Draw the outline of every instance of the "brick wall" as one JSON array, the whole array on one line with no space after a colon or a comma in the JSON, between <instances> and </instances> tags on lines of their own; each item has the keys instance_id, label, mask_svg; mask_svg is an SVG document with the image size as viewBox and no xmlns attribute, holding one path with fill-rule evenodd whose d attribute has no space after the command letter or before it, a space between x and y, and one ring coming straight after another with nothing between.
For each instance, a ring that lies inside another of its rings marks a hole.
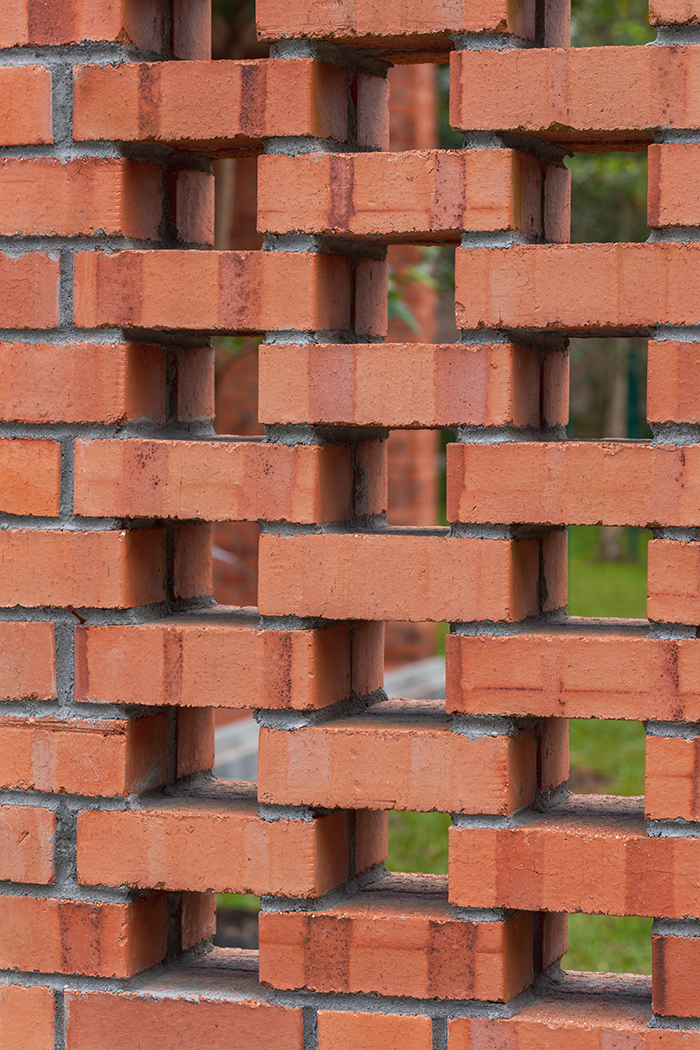
<instances>
[{"instance_id":1,"label":"brick wall","mask_svg":"<svg viewBox=\"0 0 700 1050\"><path fill-rule=\"evenodd\" d=\"M259 33L274 43L269 61L209 63L209 6L203 2L13 2L0 15L1 179L0 237L1 412L0 743L0 1037L2 1050L355 1050L680 1049L699 1047L700 844L697 781L700 560L697 551L698 344L695 155L700 119L693 79L699 61L694 8L653 0L659 47L569 50L564 7L484 0L480 5L258 0ZM568 334L580 331L649 333L649 412L654 442L566 442ZM566 524L650 525L648 622L566 620ZM650 149L650 244L568 245L567 149ZM386 242L458 240L455 302L459 344L386 343ZM635 718L647 724L646 800L569 795L567 718ZM386 526L386 431L409 427L457 429L448 451L447 528ZM464 151L388 154L387 61L441 61L451 55L451 123L466 134ZM654 915L652 978L561 974L568 912ZM447 703L382 701L383 621L447 622ZM214 437L212 333L266 333L260 357L260 412L267 439ZM261 153L259 217L266 250L213 253L212 158ZM259 613L211 606L211 523L261 520ZM448 877L385 874L388 809L452 813ZM258 786L211 781L213 707L255 708L262 727ZM216 890L261 896L260 953L209 948Z\"/></svg>"}]
</instances>

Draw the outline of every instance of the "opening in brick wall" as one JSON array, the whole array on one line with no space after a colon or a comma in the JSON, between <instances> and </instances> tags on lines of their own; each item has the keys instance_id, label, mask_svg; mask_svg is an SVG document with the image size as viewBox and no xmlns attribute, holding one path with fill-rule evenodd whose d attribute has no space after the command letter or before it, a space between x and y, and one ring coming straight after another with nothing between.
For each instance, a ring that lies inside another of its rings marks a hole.
<instances>
[{"instance_id":1,"label":"opening in brick wall","mask_svg":"<svg viewBox=\"0 0 700 1050\"><path fill-rule=\"evenodd\" d=\"M390 871L430 874L448 874L448 833L451 822L449 814L435 813L399 812L391 811L388 815L389 849L386 863Z\"/></svg>"},{"instance_id":2,"label":"opening in brick wall","mask_svg":"<svg viewBox=\"0 0 700 1050\"><path fill-rule=\"evenodd\" d=\"M611 526L569 526L568 531L568 612L570 616L598 618L646 619L647 577L647 550L652 531L646 529Z\"/></svg>"},{"instance_id":3,"label":"opening in brick wall","mask_svg":"<svg viewBox=\"0 0 700 1050\"><path fill-rule=\"evenodd\" d=\"M571 719L569 723L570 743L570 766L569 789L578 794L591 794L633 796L643 796L645 788L645 731L642 722L622 720Z\"/></svg>"},{"instance_id":4,"label":"opening in brick wall","mask_svg":"<svg viewBox=\"0 0 700 1050\"><path fill-rule=\"evenodd\" d=\"M562 968L566 970L615 973L651 974L652 953L651 946L651 933L652 919L647 917L575 914L568 917L568 951L561 961Z\"/></svg>"},{"instance_id":5,"label":"opening in brick wall","mask_svg":"<svg viewBox=\"0 0 700 1050\"><path fill-rule=\"evenodd\" d=\"M260 909L260 898L254 895L218 894L217 897L215 945L219 947L254 949L258 949L258 920Z\"/></svg>"},{"instance_id":6,"label":"opening in brick wall","mask_svg":"<svg viewBox=\"0 0 700 1050\"><path fill-rule=\"evenodd\" d=\"M614 0L604 3L593 3L589 0L572 0L571 9L571 46L578 47L617 45L643 45L654 40L655 32L649 23L648 0Z\"/></svg>"},{"instance_id":7,"label":"opening in brick wall","mask_svg":"<svg viewBox=\"0 0 700 1050\"><path fill-rule=\"evenodd\" d=\"M645 242L651 232L647 224L647 153L611 152L607 153L580 153L565 160L571 172L571 243Z\"/></svg>"}]
</instances>

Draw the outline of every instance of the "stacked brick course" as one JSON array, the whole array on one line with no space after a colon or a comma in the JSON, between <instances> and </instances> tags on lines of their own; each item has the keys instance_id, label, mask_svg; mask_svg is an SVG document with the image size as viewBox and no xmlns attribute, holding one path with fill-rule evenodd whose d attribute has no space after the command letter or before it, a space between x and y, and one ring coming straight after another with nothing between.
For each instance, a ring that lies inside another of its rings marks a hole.
<instances>
[{"instance_id":1,"label":"stacked brick course","mask_svg":"<svg viewBox=\"0 0 700 1050\"><path fill-rule=\"evenodd\" d=\"M0 140L3 144L0 265L1 472L0 589L0 1040L3 1050L268 1050L527 1050L531 1047L673 1049L699 1047L700 846L698 797L700 564L694 515L698 322L695 204L685 206L698 130L692 7L655 2L659 47L569 50L564 3L258 1L260 32L274 43L270 60L210 63L208 0L11 0L0 15ZM567 443L567 334L577 331L649 331L653 444ZM566 620L566 523L650 524L649 624ZM651 145L650 215L657 235L650 245L569 246L566 148L618 149ZM386 244L459 239L455 309L462 342L448 346L386 344ZM443 59L452 48L452 124L465 132L465 151L387 155L387 62ZM568 716L641 718L648 726L646 801L568 795ZM400 427L455 429L448 457L448 529L386 527L386 432ZM568 912L654 915L653 978L561 975ZM260 381L265 440L213 438L211 332L265 332ZM447 703L383 701L383 621L450 621ZM260 154L263 251L212 252L212 157ZM261 521L259 611L211 607L211 522ZM385 874L388 809L451 812L449 877ZM262 729L258 786L212 782L213 707L256 708ZM215 891L261 895L260 954L210 948Z\"/></svg>"}]
</instances>

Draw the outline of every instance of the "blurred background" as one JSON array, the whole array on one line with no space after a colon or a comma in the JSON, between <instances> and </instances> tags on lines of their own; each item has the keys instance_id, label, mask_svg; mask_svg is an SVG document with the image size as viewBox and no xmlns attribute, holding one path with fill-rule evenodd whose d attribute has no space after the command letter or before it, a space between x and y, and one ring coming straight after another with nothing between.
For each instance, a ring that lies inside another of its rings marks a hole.
<instances>
[{"instance_id":1,"label":"blurred background","mask_svg":"<svg viewBox=\"0 0 700 1050\"><path fill-rule=\"evenodd\" d=\"M618 339L571 339L571 411L568 433L571 438L649 438L646 416L646 340ZM647 530L609 527L569 528L569 615L592 617L645 618ZM572 174L572 242L625 242L646 240L647 157L645 153L586 153L566 158ZM428 247L394 246L390 247L389 340L449 343L459 338L454 323L454 245ZM594 794L643 795L645 731L641 723L570 721L571 791ZM445 524L445 446L452 432L396 431L389 438L389 523L409 525ZM447 66L398 66L391 71L391 149L461 148L463 138L448 126L449 71ZM574 915L569 920L569 951L562 964L567 969L651 973L651 919ZM390 624L387 630L386 669L390 696L442 697L445 624ZM214 339L216 347L216 431L221 434L263 434L257 420L257 350L259 337ZM256 229L257 159L251 158L216 161L216 248L222 250L257 250L263 242ZM572 46L642 45L654 39L645 0L572 0ZM257 605L257 525L252 522L215 525L214 546L215 596L220 605ZM446 874L449 814L390 813L390 870ZM254 0L213 0L213 58L218 59L261 58L269 51L255 36ZM246 713L220 711L218 715L216 774L227 779L256 779L257 727ZM257 947L257 897L219 896L217 943Z\"/></svg>"}]
</instances>

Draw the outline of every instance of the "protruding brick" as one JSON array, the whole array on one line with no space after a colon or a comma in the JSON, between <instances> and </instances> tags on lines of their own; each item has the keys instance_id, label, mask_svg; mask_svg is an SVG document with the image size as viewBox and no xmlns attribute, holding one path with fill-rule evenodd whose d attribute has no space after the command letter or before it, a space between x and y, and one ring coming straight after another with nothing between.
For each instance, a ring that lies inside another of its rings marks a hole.
<instances>
[{"instance_id":1,"label":"protruding brick","mask_svg":"<svg viewBox=\"0 0 700 1050\"><path fill-rule=\"evenodd\" d=\"M432 1050L433 1044L431 1019L423 1015L412 1016L396 1014L362 1013L351 1011L318 1010L318 1050L357 1050L361 1047L371 1047L375 1050Z\"/></svg>"},{"instance_id":2,"label":"protruding brick","mask_svg":"<svg viewBox=\"0 0 700 1050\"><path fill-rule=\"evenodd\" d=\"M9 985L0 988L0 1027L3 1050L54 1050L55 1002L53 990L42 986L30 987L19 985Z\"/></svg>"},{"instance_id":3,"label":"protruding brick","mask_svg":"<svg viewBox=\"0 0 700 1050\"><path fill-rule=\"evenodd\" d=\"M653 916L669 918L700 917L700 841L695 838L671 838L649 837L645 831L642 800L578 795L550 811L510 828L450 827L450 902L455 905L491 908L500 907L530 911L575 912Z\"/></svg>"},{"instance_id":4,"label":"protruding brick","mask_svg":"<svg viewBox=\"0 0 700 1050\"><path fill-rule=\"evenodd\" d=\"M534 40L535 28L535 7L529 0L510 5L503 0L479 0L475 4L461 0L427 0L409 0L398 7L380 6L372 0L340 0L331 6L324 0L259 0L256 9L258 32L263 40L304 37L338 40L362 47L380 47L385 50L407 50L418 51L413 61L421 61L421 52L450 50L450 35L477 32L487 32L512 35Z\"/></svg>"},{"instance_id":5,"label":"protruding brick","mask_svg":"<svg viewBox=\"0 0 700 1050\"><path fill-rule=\"evenodd\" d=\"M384 534L331 534L307 536L262 535L260 540L259 603L262 615L293 615L339 619L426 621L517 620L537 612L539 561L537 540L516 541L449 537L444 534L409 534L406 529Z\"/></svg>"},{"instance_id":6,"label":"protruding brick","mask_svg":"<svg viewBox=\"0 0 700 1050\"><path fill-rule=\"evenodd\" d=\"M0 581L0 606L9 607L17 605L29 607L74 605L78 607L121 608L158 602L164 598L165 569L164 532L158 528L145 530L76 532L71 530L8 529L0 532L0 560L5 568Z\"/></svg>"},{"instance_id":7,"label":"protruding brick","mask_svg":"<svg viewBox=\"0 0 700 1050\"><path fill-rule=\"evenodd\" d=\"M260 981L279 989L307 988L318 992L355 994L359 993L422 998L507 1000L524 989L533 978L532 915L522 913L497 922L471 922L455 916L446 899L444 879L390 877L346 902L314 912L262 912L260 916Z\"/></svg>"},{"instance_id":8,"label":"protruding brick","mask_svg":"<svg viewBox=\"0 0 700 1050\"><path fill-rule=\"evenodd\" d=\"M167 899L165 894L155 894L128 904L102 903L0 895L0 966L30 972L79 974L98 977L128 977L159 962L166 952Z\"/></svg>"},{"instance_id":9,"label":"protruding brick","mask_svg":"<svg viewBox=\"0 0 700 1050\"><path fill-rule=\"evenodd\" d=\"M700 766L700 737L681 737L646 735L645 785L645 814L648 819L675 820L679 818L690 821L700 821L700 784L698 780L697 771Z\"/></svg>"},{"instance_id":10,"label":"protruding brick","mask_svg":"<svg viewBox=\"0 0 700 1050\"><path fill-rule=\"evenodd\" d=\"M299 156L269 155L259 159L258 229L274 233L302 232L358 238L377 237L391 241L458 242L462 230L515 230L537 236L542 232L545 167L535 157L510 150L429 150L391 153L337 154L311 153ZM568 176L556 182L561 194L565 194Z\"/></svg>"},{"instance_id":11,"label":"protruding brick","mask_svg":"<svg viewBox=\"0 0 700 1050\"><path fill-rule=\"evenodd\" d=\"M181 894L178 912L181 926L181 950L186 951L215 935L216 929L216 895L212 894L186 892Z\"/></svg>"},{"instance_id":12,"label":"protruding brick","mask_svg":"<svg viewBox=\"0 0 700 1050\"><path fill-rule=\"evenodd\" d=\"M115 424L129 420L147 419L157 423L163 422L165 413L165 350L157 346L113 344L75 343L64 345L14 343L0 343L0 383L3 393L0 409L0 421L8 422L43 423L51 422Z\"/></svg>"},{"instance_id":13,"label":"protruding brick","mask_svg":"<svg viewBox=\"0 0 700 1050\"><path fill-rule=\"evenodd\" d=\"M175 366L176 370L177 418L183 422L194 422L213 419L215 412L215 351L211 347L179 349L176 353Z\"/></svg>"},{"instance_id":14,"label":"protruding brick","mask_svg":"<svg viewBox=\"0 0 700 1050\"><path fill-rule=\"evenodd\" d=\"M32 65L28 66L6 66L0 69L0 146L49 144L53 142L51 105L52 101L52 83L50 70L44 67Z\"/></svg>"},{"instance_id":15,"label":"protruding brick","mask_svg":"<svg viewBox=\"0 0 700 1050\"><path fill-rule=\"evenodd\" d=\"M652 144L648 150L648 224L652 227L687 226L700 224L700 211L694 186L700 154L700 144L669 144Z\"/></svg>"},{"instance_id":16,"label":"protruding brick","mask_svg":"<svg viewBox=\"0 0 700 1050\"><path fill-rule=\"evenodd\" d=\"M261 151L263 137L312 136L343 142L347 139L347 74L344 68L304 58L297 59L200 62L128 63L116 66L78 66L74 74L75 97L74 135L77 140L106 140L160 142L221 155L248 154Z\"/></svg>"},{"instance_id":17,"label":"protruding brick","mask_svg":"<svg viewBox=\"0 0 700 1050\"><path fill-rule=\"evenodd\" d=\"M648 587L647 616L651 620L679 623L700 624L700 544L673 540L653 539L648 544Z\"/></svg>"},{"instance_id":18,"label":"protruding brick","mask_svg":"<svg viewBox=\"0 0 700 1050\"><path fill-rule=\"evenodd\" d=\"M158 52L162 50L162 6L158 0L139 0L138 5L126 0L113 0L108 4L95 3L90 0L18 0L5 0L0 18L0 48L31 45L42 46L95 42L107 42L133 46L147 50Z\"/></svg>"},{"instance_id":19,"label":"protruding brick","mask_svg":"<svg viewBox=\"0 0 700 1050\"><path fill-rule=\"evenodd\" d=\"M538 717L586 718L679 721L700 721L700 641L693 639L666 640L646 637L646 625L615 621L585 621L572 619L565 630L552 629L510 636L483 636L448 635L446 641L447 667L447 710L473 714L532 715Z\"/></svg>"},{"instance_id":20,"label":"protruding brick","mask_svg":"<svg viewBox=\"0 0 700 1050\"><path fill-rule=\"evenodd\" d=\"M178 778L190 776L196 773L211 771L215 760L215 710L209 707L201 708L182 707L177 710L176 744L177 748L175 773Z\"/></svg>"},{"instance_id":21,"label":"protruding brick","mask_svg":"<svg viewBox=\"0 0 700 1050\"><path fill-rule=\"evenodd\" d=\"M528 804L535 796L537 752L534 729L514 736L491 736L471 739L453 731L440 703L389 701L362 716L290 732L261 728L258 767L258 795L260 802L333 808L354 808L479 813L507 813Z\"/></svg>"},{"instance_id":22,"label":"protruding brick","mask_svg":"<svg viewBox=\"0 0 700 1050\"><path fill-rule=\"evenodd\" d=\"M211 60L212 25L212 5L210 0L172 0L172 43L173 55L180 60Z\"/></svg>"},{"instance_id":23,"label":"protruding brick","mask_svg":"<svg viewBox=\"0 0 700 1050\"><path fill-rule=\"evenodd\" d=\"M652 937L652 980L654 1013L658 1015L677 1017L700 1017L700 969L698 965L700 958L700 938L677 936L656 936Z\"/></svg>"},{"instance_id":24,"label":"protruding brick","mask_svg":"<svg viewBox=\"0 0 700 1050\"><path fill-rule=\"evenodd\" d=\"M36 252L28 252L17 257L0 252L0 327L12 329L27 328L54 328L58 323L59 260L57 255L49 255Z\"/></svg>"},{"instance_id":25,"label":"protruding brick","mask_svg":"<svg viewBox=\"0 0 700 1050\"><path fill-rule=\"evenodd\" d=\"M0 788L94 796L126 795L158 786L165 780L167 718L163 713L141 719L98 722L36 718L0 717Z\"/></svg>"},{"instance_id":26,"label":"protruding brick","mask_svg":"<svg viewBox=\"0 0 700 1050\"><path fill-rule=\"evenodd\" d=\"M126 812L83 811L78 818L78 879L83 885L126 885L142 888L152 887L203 892L229 892L298 897L315 897L352 878L350 847L350 814L340 811L308 821L300 820L266 821L260 817L253 787L221 783L218 789L213 785L202 798L173 798ZM377 864L385 858L381 836L376 837L377 853L370 861ZM380 828L385 826L386 814L376 813L372 820Z\"/></svg>"},{"instance_id":27,"label":"protruding brick","mask_svg":"<svg viewBox=\"0 0 700 1050\"><path fill-rule=\"evenodd\" d=\"M451 443L447 447L447 517L451 522L521 523L589 525L670 526L692 528L697 519L697 507L700 502L700 447L616 442L506 442L496 445Z\"/></svg>"},{"instance_id":28,"label":"protruding brick","mask_svg":"<svg viewBox=\"0 0 700 1050\"><path fill-rule=\"evenodd\" d=\"M125 326L130 328L183 329L202 331L262 331L280 329L347 329L351 321L351 262L343 256L281 252L127 251L119 253L79 253L75 260L75 324L82 328Z\"/></svg>"},{"instance_id":29,"label":"protruding brick","mask_svg":"<svg viewBox=\"0 0 700 1050\"><path fill-rule=\"evenodd\" d=\"M289 446L252 442L121 439L101 440L76 440L74 511L77 515L98 517L203 519L207 521L257 520L261 519L304 523L344 521L352 515L352 451L347 445Z\"/></svg>"},{"instance_id":30,"label":"protruding brick","mask_svg":"<svg viewBox=\"0 0 700 1050\"><path fill-rule=\"evenodd\" d=\"M0 700L47 700L56 699L55 632L53 623L3 621L0 625Z\"/></svg>"},{"instance_id":31,"label":"protruding brick","mask_svg":"<svg viewBox=\"0 0 700 1050\"><path fill-rule=\"evenodd\" d=\"M163 181L161 168L155 164L137 163L122 159L86 158L64 162L53 158L13 158L0 161L0 233L9 236L90 236L101 230L105 235L157 240L162 216L161 188Z\"/></svg>"},{"instance_id":32,"label":"protruding brick","mask_svg":"<svg viewBox=\"0 0 700 1050\"><path fill-rule=\"evenodd\" d=\"M186 1037L189 1050L231 1050L237 1044L247 1050L303 1050L303 1009L273 1005L250 997L257 991L248 972L241 977L230 963L224 950L215 951L215 966L225 973L227 986L240 987L241 999L224 999L217 985L212 987L210 970L200 974L195 971L197 993L195 998L173 995L166 982L163 987L147 985L144 989L129 993L68 991L66 998L67 1028L67 1050L101 1050L118 1038L120 1050L142 1050L145 1040L148 1050L169 1050Z\"/></svg>"},{"instance_id":33,"label":"protruding brick","mask_svg":"<svg viewBox=\"0 0 700 1050\"><path fill-rule=\"evenodd\" d=\"M79 627L76 631L76 699L93 702L204 707L317 709L348 698L352 690L362 696L383 686L383 630L380 624L343 624L303 631L258 630L259 619L253 610L246 615L223 608L216 612L140 625Z\"/></svg>"},{"instance_id":34,"label":"protruding brick","mask_svg":"<svg viewBox=\"0 0 700 1050\"><path fill-rule=\"evenodd\" d=\"M433 345L415 344L289 345L261 345L259 352L259 418L266 423L298 423L302 422L395 427L445 427L456 424L478 426L538 426L540 422L540 361L537 349L509 344ZM549 380L545 388L544 422L551 427L568 421L568 354L555 352L544 358Z\"/></svg>"},{"instance_id":35,"label":"protruding brick","mask_svg":"<svg viewBox=\"0 0 700 1050\"><path fill-rule=\"evenodd\" d=\"M700 423L700 343L649 340L648 347L647 417L650 422L663 423L673 422L688 423Z\"/></svg>"},{"instance_id":36,"label":"protruding brick","mask_svg":"<svg viewBox=\"0 0 700 1050\"><path fill-rule=\"evenodd\" d=\"M0 809L0 880L43 885L49 884L54 879L54 838L56 827L56 817L53 811L39 807L2 805ZM2 924L0 920L0 947L2 943ZM0 898L0 910L4 898Z\"/></svg>"},{"instance_id":37,"label":"protruding brick","mask_svg":"<svg viewBox=\"0 0 700 1050\"><path fill-rule=\"evenodd\" d=\"M202 244L213 247L215 230L215 180L213 174L202 171L184 169L177 172L175 178L175 188L171 205L173 213L173 221L176 228L179 240L196 244Z\"/></svg>"},{"instance_id":38,"label":"protruding brick","mask_svg":"<svg viewBox=\"0 0 700 1050\"><path fill-rule=\"evenodd\" d=\"M451 57L450 96L450 124L463 130L512 131L537 135L577 149L645 148L653 141L652 132L664 128L697 129L700 125L700 97L693 89L672 90L670 83L693 83L700 68L700 57L693 46L668 47L615 47L458 50Z\"/></svg>"},{"instance_id":39,"label":"protruding brick","mask_svg":"<svg viewBox=\"0 0 700 1050\"><path fill-rule=\"evenodd\" d=\"M59 442L48 440L13 438L1 438L0 443L0 512L15 515L30 515L40 517L58 516L60 505L61 469L61 446Z\"/></svg>"},{"instance_id":40,"label":"protruding brick","mask_svg":"<svg viewBox=\"0 0 700 1050\"><path fill-rule=\"evenodd\" d=\"M668 25L697 24L700 20L700 8L695 0L649 0L649 20L652 25Z\"/></svg>"},{"instance_id":41,"label":"protruding brick","mask_svg":"<svg viewBox=\"0 0 700 1050\"><path fill-rule=\"evenodd\" d=\"M690 243L524 245L501 249L481 248L457 250L456 275L457 327L468 329L486 328L567 330L614 330L665 325L697 325L700 319L700 244ZM666 50L659 47L639 50Z\"/></svg>"}]
</instances>

